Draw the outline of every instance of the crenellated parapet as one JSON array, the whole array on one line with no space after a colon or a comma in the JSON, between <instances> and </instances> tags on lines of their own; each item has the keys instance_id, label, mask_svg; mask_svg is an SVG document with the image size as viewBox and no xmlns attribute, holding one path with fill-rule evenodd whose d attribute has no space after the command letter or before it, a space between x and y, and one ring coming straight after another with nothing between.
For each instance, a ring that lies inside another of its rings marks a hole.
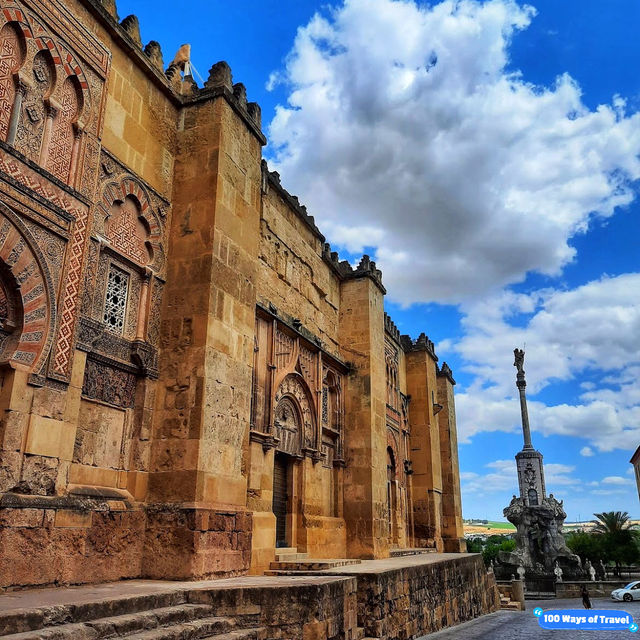
<instances>
[{"instance_id":1,"label":"crenellated parapet","mask_svg":"<svg viewBox=\"0 0 640 640\"><path fill-rule=\"evenodd\" d=\"M446 362L443 362L441 366L437 372L438 377L442 377L447 378L452 385L454 385L457 383L453 377L452 370Z\"/></svg>"},{"instance_id":2,"label":"crenellated parapet","mask_svg":"<svg viewBox=\"0 0 640 640\"><path fill-rule=\"evenodd\" d=\"M400 332L395 324L389 315L385 312L384 316L385 330L396 342L401 343L401 339Z\"/></svg>"},{"instance_id":3,"label":"crenellated parapet","mask_svg":"<svg viewBox=\"0 0 640 640\"><path fill-rule=\"evenodd\" d=\"M298 197L288 192L283 186L278 172L269 170L266 160L262 160L262 188L263 194L267 193L272 187L298 216L316 238L323 244L322 257L324 261L341 280L368 277L372 279L385 295L386 291L382 283L382 272L377 267L376 262L371 260L367 254L363 255L358 266L354 268L347 260L340 260L338 253L331 250L331 246L316 225L314 216L309 214L305 205L301 204Z\"/></svg>"},{"instance_id":4,"label":"crenellated parapet","mask_svg":"<svg viewBox=\"0 0 640 640\"><path fill-rule=\"evenodd\" d=\"M424 351L428 353L437 363L438 359L435 353L435 347L433 343L423 331L415 341L408 335L402 335L400 341L405 352L406 353Z\"/></svg>"},{"instance_id":5,"label":"crenellated parapet","mask_svg":"<svg viewBox=\"0 0 640 640\"><path fill-rule=\"evenodd\" d=\"M371 279L376 284L383 294L387 294L382 282L382 272L377 267L375 261L372 261L369 256L365 254L361 259L357 267L353 268L351 264L345 260L339 263L341 274L343 279L357 279L367 277Z\"/></svg>"}]
</instances>

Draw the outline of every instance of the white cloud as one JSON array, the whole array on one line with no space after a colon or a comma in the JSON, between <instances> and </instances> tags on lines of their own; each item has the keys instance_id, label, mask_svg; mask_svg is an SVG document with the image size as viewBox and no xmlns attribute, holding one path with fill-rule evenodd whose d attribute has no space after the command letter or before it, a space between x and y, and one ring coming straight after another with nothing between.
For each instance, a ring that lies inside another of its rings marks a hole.
<instances>
[{"instance_id":1,"label":"white cloud","mask_svg":"<svg viewBox=\"0 0 640 640\"><path fill-rule=\"evenodd\" d=\"M600 451L635 448L640 440L640 390L636 382L640 373L640 343L635 337L640 334L640 303L629 291L640 291L640 273L630 273L614 277L604 277L569 291L545 290L524 295L506 291L463 306L465 314L462 323L466 334L456 344L446 343L439 345L440 351L456 351L465 361L465 370L474 376L474 382L456 397L461 442L467 442L475 434L484 431L518 432L520 428L519 402L515 394L515 372L511 353L514 346L527 344L525 366L527 375L531 429L549 436L555 434L585 438ZM574 402L548 406L535 399L536 394L556 380L569 381L579 379L587 371L593 380Z\"/></svg>"},{"instance_id":2,"label":"white cloud","mask_svg":"<svg viewBox=\"0 0 640 640\"><path fill-rule=\"evenodd\" d=\"M473 472L461 472L462 489L464 493L482 496L494 493L503 493L507 496L509 492L517 491L518 486L516 465L514 459L499 459L484 465L492 471L484 475ZM546 484L552 491L555 486L570 487L578 491L582 483L570 475L575 470L574 466L557 463L546 463L544 467Z\"/></svg>"},{"instance_id":3,"label":"white cloud","mask_svg":"<svg viewBox=\"0 0 640 640\"><path fill-rule=\"evenodd\" d=\"M511 0L447 0L433 6L408 0L345 0L344 4L300 28L284 68L271 76L269 84L284 83L288 91L288 105L279 107L269 129L273 159L288 189L301 197L330 239L355 251L374 245L391 297L403 303L428 300L455 302L477 297L522 279L529 270L556 275L575 255L567 240L587 228L593 216L607 217L634 198L629 183L640 176L640 115L627 116L621 98L592 112L582 103L580 88L567 74L559 77L552 88L535 87L518 74L507 72L510 40L529 25L536 11Z\"/></svg>"},{"instance_id":4,"label":"white cloud","mask_svg":"<svg viewBox=\"0 0 640 640\"><path fill-rule=\"evenodd\" d=\"M580 455L584 457L591 457L595 455L592 448L588 446L584 446L580 451Z\"/></svg>"},{"instance_id":5,"label":"white cloud","mask_svg":"<svg viewBox=\"0 0 640 640\"><path fill-rule=\"evenodd\" d=\"M613 485L628 485L632 484L632 480L619 476L609 476L602 479L602 484Z\"/></svg>"}]
</instances>

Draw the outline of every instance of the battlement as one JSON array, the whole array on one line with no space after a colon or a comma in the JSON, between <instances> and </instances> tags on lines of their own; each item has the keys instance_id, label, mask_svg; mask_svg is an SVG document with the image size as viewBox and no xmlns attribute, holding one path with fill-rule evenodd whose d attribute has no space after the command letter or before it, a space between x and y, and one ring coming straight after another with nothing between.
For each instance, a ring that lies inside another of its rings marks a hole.
<instances>
[{"instance_id":1,"label":"battlement","mask_svg":"<svg viewBox=\"0 0 640 640\"><path fill-rule=\"evenodd\" d=\"M247 101L246 87L241 83L233 83L231 69L225 61L216 62L211 68L203 87L199 87L187 69L190 53L190 45L186 44L180 47L173 60L165 70L162 49L158 41L152 40L143 46L141 37L139 20L133 13L120 20L118 14L115 0L85 0L88 6L105 24L137 65L146 72L150 79L166 93L171 100L179 105L186 105L205 100L218 96L223 96L236 112L241 117L263 145L267 142L261 130L261 109L257 103Z\"/></svg>"},{"instance_id":2,"label":"battlement","mask_svg":"<svg viewBox=\"0 0 640 640\"><path fill-rule=\"evenodd\" d=\"M384 316L384 320L385 330L396 342L401 343L401 339L400 332L395 324L389 315L385 311Z\"/></svg>"},{"instance_id":3,"label":"battlement","mask_svg":"<svg viewBox=\"0 0 640 640\"><path fill-rule=\"evenodd\" d=\"M441 366L437 372L438 377L446 377L450 381L453 386L457 383L453 377L453 374L451 369L447 363L443 362Z\"/></svg>"},{"instance_id":4,"label":"battlement","mask_svg":"<svg viewBox=\"0 0 640 640\"><path fill-rule=\"evenodd\" d=\"M435 353L434 343L429 338L423 331L415 341L408 335L401 335L400 340L401 344L405 352L413 352L426 351L437 363L438 359Z\"/></svg>"}]
</instances>

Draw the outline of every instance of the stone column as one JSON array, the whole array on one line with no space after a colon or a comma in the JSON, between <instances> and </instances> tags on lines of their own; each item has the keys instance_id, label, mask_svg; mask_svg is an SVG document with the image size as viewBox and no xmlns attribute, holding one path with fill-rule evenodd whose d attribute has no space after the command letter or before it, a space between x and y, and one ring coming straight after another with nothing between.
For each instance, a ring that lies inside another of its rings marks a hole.
<instances>
[{"instance_id":1,"label":"stone column","mask_svg":"<svg viewBox=\"0 0 640 640\"><path fill-rule=\"evenodd\" d=\"M387 509L386 412L386 385L385 376L383 291L380 284L370 277L363 277L345 280L341 285L339 337L344 359L353 364L353 372L345 378L345 423L344 516L347 528L347 553L349 557L364 558L387 557L389 552Z\"/></svg>"},{"instance_id":2,"label":"stone column","mask_svg":"<svg viewBox=\"0 0 640 640\"><path fill-rule=\"evenodd\" d=\"M211 96L184 108L180 121L174 183L172 227L170 233L167 280L164 297L159 389L157 397L148 502L179 506L181 511L170 507L148 520L146 574L153 577L209 577L247 572L251 550L251 521L246 512L247 473L256 303L255 289L260 231L261 135L248 125L230 90L230 72L225 64L220 64L219 85L206 84Z\"/></svg>"},{"instance_id":3,"label":"stone column","mask_svg":"<svg viewBox=\"0 0 640 640\"><path fill-rule=\"evenodd\" d=\"M437 414L442 408L437 399L436 366L437 359L433 349L433 344L423 333L416 342L406 349L407 393L412 397L409 409L411 429L411 458L413 465L413 498L415 543L417 547L435 546L439 551L443 551L442 534L442 478L439 423ZM403 339L404 344L408 346L407 340Z\"/></svg>"},{"instance_id":4,"label":"stone column","mask_svg":"<svg viewBox=\"0 0 640 640\"><path fill-rule=\"evenodd\" d=\"M442 472L442 534L445 552L461 552L466 550L466 543L463 528L458 453L456 419L455 413L454 390L455 381L448 365L444 362L437 375L438 402L443 407L438 416L440 432L440 453Z\"/></svg>"}]
</instances>

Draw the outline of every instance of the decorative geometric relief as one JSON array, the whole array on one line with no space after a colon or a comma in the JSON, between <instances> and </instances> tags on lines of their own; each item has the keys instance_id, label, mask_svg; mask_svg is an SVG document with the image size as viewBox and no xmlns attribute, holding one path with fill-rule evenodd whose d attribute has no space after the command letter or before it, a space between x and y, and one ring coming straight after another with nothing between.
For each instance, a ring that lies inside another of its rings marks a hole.
<instances>
[{"instance_id":1,"label":"decorative geometric relief","mask_svg":"<svg viewBox=\"0 0 640 640\"><path fill-rule=\"evenodd\" d=\"M86 363L82 393L86 397L106 402L122 408L130 408L134 406L136 383L136 375L123 371L108 364L88 359Z\"/></svg>"},{"instance_id":2,"label":"decorative geometric relief","mask_svg":"<svg viewBox=\"0 0 640 640\"><path fill-rule=\"evenodd\" d=\"M274 358L276 367L280 370L287 368L293 355L295 343L294 339L287 334L283 333L279 328L276 331L275 351Z\"/></svg>"},{"instance_id":3,"label":"decorative geometric relief","mask_svg":"<svg viewBox=\"0 0 640 640\"><path fill-rule=\"evenodd\" d=\"M140 205L133 196L128 195L122 200L115 200L111 206L111 213L105 225L105 234L112 244L113 248L140 265L146 265L151 261L151 257L147 242L149 234L141 216Z\"/></svg>"},{"instance_id":4,"label":"decorative geometric relief","mask_svg":"<svg viewBox=\"0 0 640 640\"><path fill-rule=\"evenodd\" d=\"M66 183L70 182L70 172L75 135L74 126L77 120L81 105L80 91L75 77L68 77L63 84L61 99L61 108L54 119L52 132L46 164L46 168L56 177Z\"/></svg>"},{"instance_id":5,"label":"decorative geometric relief","mask_svg":"<svg viewBox=\"0 0 640 640\"><path fill-rule=\"evenodd\" d=\"M19 69L24 59L24 48L22 38L12 23L8 23L0 31L0 139L6 141L15 98L16 89L14 75Z\"/></svg>"},{"instance_id":6,"label":"decorative geometric relief","mask_svg":"<svg viewBox=\"0 0 640 640\"><path fill-rule=\"evenodd\" d=\"M329 388L325 385L322 390L322 422L323 426L328 426L329 422Z\"/></svg>"},{"instance_id":7,"label":"decorative geometric relief","mask_svg":"<svg viewBox=\"0 0 640 640\"><path fill-rule=\"evenodd\" d=\"M78 313L78 302L81 286L81 278L86 244L88 209L84 208L78 210L73 232L68 249L69 256L61 307L61 317L57 343L55 349L53 361L53 372L59 376L68 377L71 359L71 351Z\"/></svg>"},{"instance_id":8,"label":"decorative geometric relief","mask_svg":"<svg viewBox=\"0 0 640 640\"><path fill-rule=\"evenodd\" d=\"M107 155L103 155L101 197L97 204L98 209L94 231L107 237L110 241L112 248L141 266L150 266L156 274L162 273L165 267L164 234L161 208L158 204L158 198Z\"/></svg>"},{"instance_id":9,"label":"decorative geometric relief","mask_svg":"<svg viewBox=\"0 0 640 640\"><path fill-rule=\"evenodd\" d=\"M299 363L301 371L306 381L310 388L315 388L316 372L316 354L302 345L300 347Z\"/></svg>"},{"instance_id":10,"label":"decorative geometric relief","mask_svg":"<svg viewBox=\"0 0 640 640\"><path fill-rule=\"evenodd\" d=\"M122 270L112 265L109 271L105 301L103 320L108 330L118 335L122 335L125 321L129 283L129 274Z\"/></svg>"},{"instance_id":11,"label":"decorative geometric relief","mask_svg":"<svg viewBox=\"0 0 640 640\"><path fill-rule=\"evenodd\" d=\"M39 161L44 128L46 117L45 100L51 92L54 83L55 71L51 55L48 51L41 51L35 56L32 71L33 83L25 97L16 135L15 148L35 163Z\"/></svg>"},{"instance_id":12,"label":"decorative geometric relief","mask_svg":"<svg viewBox=\"0 0 640 640\"><path fill-rule=\"evenodd\" d=\"M16 95L16 84L13 76L22 65L24 58L22 39L13 24L5 24L0 31L0 139L6 140L9 132L9 124Z\"/></svg>"}]
</instances>

